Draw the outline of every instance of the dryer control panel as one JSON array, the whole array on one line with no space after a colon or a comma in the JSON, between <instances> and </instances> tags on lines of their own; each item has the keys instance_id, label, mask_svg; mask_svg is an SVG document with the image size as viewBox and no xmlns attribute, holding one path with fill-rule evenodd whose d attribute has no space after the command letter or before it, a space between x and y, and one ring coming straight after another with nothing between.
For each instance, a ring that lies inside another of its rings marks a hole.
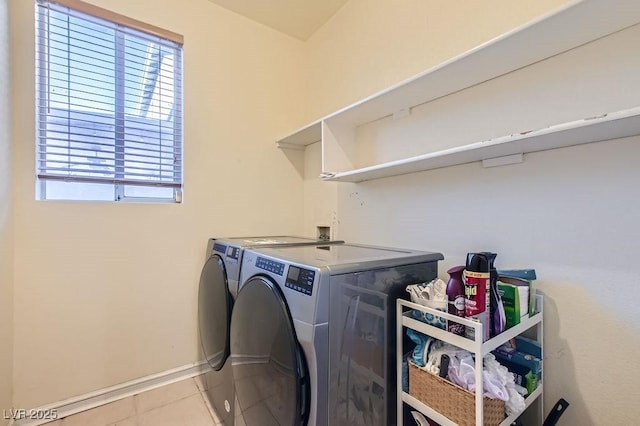
<instances>
[{"instance_id":1,"label":"dryer control panel","mask_svg":"<svg viewBox=\"0 0 640 426\"><path fill-rule=\"evenodd\" d=\"M239 247L229 246L226 253L228 258L238 261L239 257L240 249Z\"/></svg>"},{"instance_id":2,"label":"dryer control panel","mask_svg":"<svg viewBox=\"0 0 640 426\"><path fill-rule=\"evenodd\" d=\"M218 243L214 243L213 250L220 253L225 254L227 249L227 246L223 244Z\"/></svg>"},{"instance_id":3,"label":"dryer control panel","mask_svg":"<svg viewBox=\"0 0 640 426\"><path fill-rule=\"evenodd\" d=\"M302 293L308 295L312 295L313 286L315 275L315 271L300 268L290 265L289 267L285 284L286 287Z\"/></svg>"},{"instance_id":4,"label":"dryer control panel","mask_svg":"<svg viewBox=\"0 0 640 426\"><path fill-rule=\"evenodd\" d=\"M284 272L285 266L283 263L268 259L262 257L258 257L255 264L256 267L267 271L275 273L282 276Z\"/></svg>"},{"instance_id":5,"label":"dryer control panel","mask_svg":"<svg viewBox=\"0 0 640 426\"><path fill-rule=\"evenodd\" d=\"M232 263L236 263L239 261L240 247L222 244L218 243L214 243L213 249L214 251L222 254L227 256L227 260L234 262Z\"/></svg>"}]
</instances>

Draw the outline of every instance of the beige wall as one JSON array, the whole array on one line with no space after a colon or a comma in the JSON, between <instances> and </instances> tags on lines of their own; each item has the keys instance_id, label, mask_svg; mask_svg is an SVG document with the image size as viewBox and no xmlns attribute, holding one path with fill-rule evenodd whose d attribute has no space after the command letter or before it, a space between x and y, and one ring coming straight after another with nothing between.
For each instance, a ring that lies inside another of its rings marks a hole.
<instances>
[{"instance_id":1,"label":"beige wall","mask_svg":"<svg viewBox=\"0 0 640 426\"><path fill-rule=\"evenodd\" d=\"M299 206L302 201L302 179L292 163L274 147L274 139L300 121L303 82L300 67L304 44L229 12L206 0L177 1L173 0L92 0L93 3L184 35L184 112L185 188L183 205L151 204L52 202L35 201L34 156L34 14L32 1L12 0L14 89L15 211L15 405L26 408L42 405L197 361L199 357L197 335L197 285L208 236L301 233L302 223Z\"/></svg>"},{"instance_id":2,"label":"beige wall","mask_svg":"<svg viewBox=\"0 0 640 426\"><path fill-rule=\"evenodd\" d=\"M12 152L10 131L11 127L9 49L9 13L7 0L0 0L0 412L12 407L13 332L13 236L12 219L13 215L12 206ZM1 416L0 425L4 421Z\"/></svg>"},{"instance_id":3,"label":"beige wall","mask_svg":"<svg viewBox=\"0 0 640 426\"><path fill-rule=\"evenodd\" d=\"M316 119L408 78L548 12L568 1L564 0L534 0L522 1L494 0L457 2L429 0L350 0L328 23L321 28L308 40L306 48L307 53L309 120Z\"/></svg>"},{"instance_id":4,"label":"beige wall","mask_svg":"<svg viewBox=\"0 0 640 426\"><path fill-rule=\"evenodd\" d=\"M639 413L635 355L640 349L640 322L635 314L640 301L637 289L640 284L635 267L640 230L636 220L640 202L636 196L640 173L635 160L640 157L640 138L632 138L526 155L524 164L484 169L477 163L354 184L328 184L324 198L317 200L318 182L312 180L320 162L319 149L314 145L306 150L307 175L305 182L305 227L312 222L316 211L337 212L338 237L349 241L441 251L446 259L440 266L440 276L446 280L448 267L462 263L467 251L497 250L499 267L534 267L539 275L538 287L545 295L545 401L546 411L562 396L572 404L559 424L636 424ZM351 0L335 17L308 41L310 121L417 73L561 5L563 1L539 1L441 2L429 1ZM637 83L612 81L611 97L605 92L600 101L623 105L638 93ZM533 100L523 101L524 112L534 111L536 120L552 109L540 94ZM465 124L483 125L482 114L470 111ZM635 29L626 40L631 50L638 33ZM596 56L591 63L606 71L607 66ZM573 101L576 109L587 108L578 95ZM581 74L579 69L567 71L569 80ZM506 122L515 123L523 114L514 114Z\"/></svg>"}]
</instances>

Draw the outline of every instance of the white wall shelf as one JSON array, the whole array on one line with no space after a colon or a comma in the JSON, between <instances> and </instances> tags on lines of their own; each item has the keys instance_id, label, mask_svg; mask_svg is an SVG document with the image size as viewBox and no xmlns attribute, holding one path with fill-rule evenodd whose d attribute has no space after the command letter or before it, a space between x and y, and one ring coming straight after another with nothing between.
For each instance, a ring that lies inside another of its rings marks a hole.
<instances>
[{"instance_id":1,"label":"white wall shelf","mask_svg":"<svg viewBox=\"0 0 640 426\"><path fill-rule=\"evenodd\" d=\"M296 131L290 135L278 140L276 143L279 148L292 149L304 149L305 146L321 141L321 121L317 121Z\"/></svg>"},{"instance_id":2,"label":"white wall shelf","mask_svg":"<svg viewBox=\"0 0 640 426\"><path fill-rule=\"evenodd\" d=\"M448 149L430 149L427 142L417 140L413 142L419 146L419 155L410 155L390 161L378 160L360 167L356 133L358 128L385 118L405 116L415 108L477 86L577 48L640 23L640 2L621 0L580 0L476 47L403 82L316 121L278 140L277 146L284 149L301 149L313 143L322 141L322 179L329 180L355 182L438 168L499 157L612 139L640 134L640 108L619 107L616 112L590 119L566 121L531 132L513 134L472 143L465 142Z\"/></svg>"},{"instance_id":3,"label":"white wall shelf","mask_svg":"<svg viewBox=\"0 0 640 426\"><path fill-rule=\"evenodd\" d=\"M640 107L612 113L603 116L590 118L556 125L546 128L474 143L391 162L382 163L377 165L333 174L324 172L323 179L347 182L360 182L368 180L428 170L518 154L522 154L614 139L640 135Z\"/></svg>"}]
</instances>

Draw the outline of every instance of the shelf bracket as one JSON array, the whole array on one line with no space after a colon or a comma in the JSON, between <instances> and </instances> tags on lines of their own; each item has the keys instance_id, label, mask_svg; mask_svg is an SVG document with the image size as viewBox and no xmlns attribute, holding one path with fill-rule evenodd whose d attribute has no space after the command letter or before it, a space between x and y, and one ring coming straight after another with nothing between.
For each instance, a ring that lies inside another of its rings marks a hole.
<instances>
[{"instance_id":1,"label":"shelf bracket","mask_svg":"<svg viewBox=\"0 0 640 426\"><path fill-rule=\"evenodd\" d=\"M485 168L495 167L513 164L523 163L523 153L518 154L510 155L506 156L498 157L487 159L482 160L482 167Z\"/></svg>"}]
</instances>

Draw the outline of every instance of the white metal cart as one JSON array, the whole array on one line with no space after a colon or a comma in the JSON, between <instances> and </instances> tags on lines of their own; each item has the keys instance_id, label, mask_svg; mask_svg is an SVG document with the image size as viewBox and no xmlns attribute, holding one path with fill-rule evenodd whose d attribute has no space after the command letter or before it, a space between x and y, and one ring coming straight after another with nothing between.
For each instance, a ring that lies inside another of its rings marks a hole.
<instances>
[{"instance_id":1,"label":"white metal cart","mask_svg":"<svg viewBox=\"0 0 640 426\"><path fill-rule=\"evenodd\" d=\"M506 330L497 336L485 342L482 341L483 331L483 324L400 299L397 300L397 340L396 344L397 358L397 396L397 425L403 425L403 403L407 404L443 426L455 426L456 423L422 402L403 390L403 342L404 328L410 328L468 351L474 354L475 361L476 389L483 389L482 377L483 365L483 357L511 339L533 328L536 340L543 345L543 297L539 294L535 294L535 303L536 311L534 315L524 319L518 324ZM470 339L430 325L412 318L410 310L417 310L445 318L448 321L454 321L467 327L473 327L475 339ZM475 401L476 425L481 426L483 422L483 397L482 392L476 392ZM526 405L525 410L544 393L542 379L535 390L525 400ZM517 419L523 412L509 415L499 426L507 426ZM542 397L539 405L541 418L544 411Z\"/></svg>"}]
</instances>

